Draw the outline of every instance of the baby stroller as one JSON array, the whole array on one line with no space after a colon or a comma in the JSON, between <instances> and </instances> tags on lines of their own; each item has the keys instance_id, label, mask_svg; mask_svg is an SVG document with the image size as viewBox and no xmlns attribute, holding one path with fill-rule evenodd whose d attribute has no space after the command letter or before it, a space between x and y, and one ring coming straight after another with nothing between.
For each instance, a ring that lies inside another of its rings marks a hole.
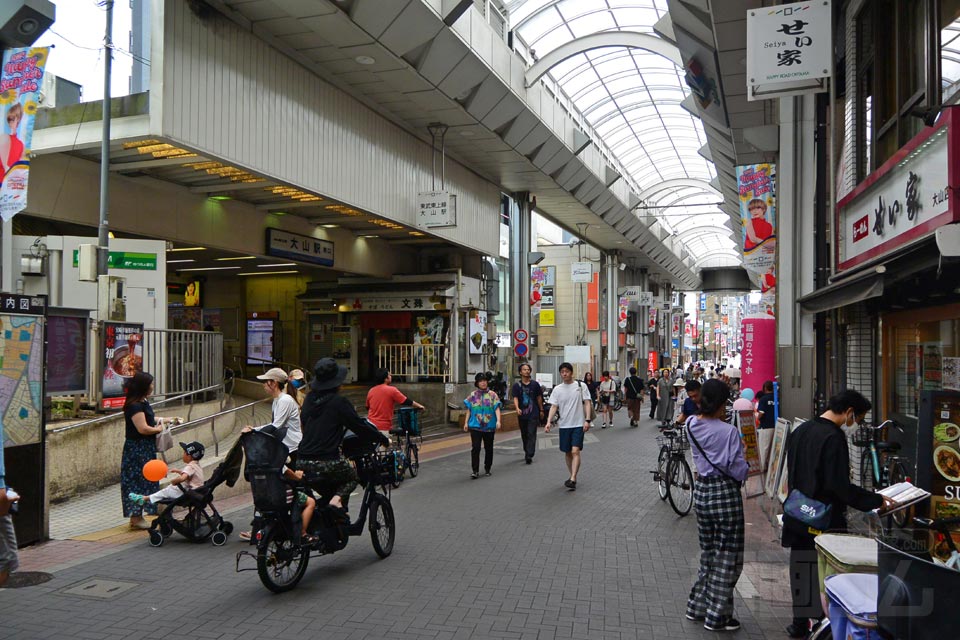
<instances>
[{"instance_id":1,"label":"baby stroller","mask_svg":"<svg viewBox=\"0 0 960 640\"><path fill-rule=\"evenodd\" d=\"M163 500L157 503L165 506L164 510L153 522L149 530L149 541L151 546L158 547L175 531L192 542L202 542L209 539L216 547L226 543L228 535L233 531L233 524L224 520L212 503L214 489L225 482L229 488L234 486L238 479L243 458L243 452L239 439L230 450L224 460L213 472L210 478L199 488L185 491L180 497L172 500Z\"/></svg>"}]
</instances>

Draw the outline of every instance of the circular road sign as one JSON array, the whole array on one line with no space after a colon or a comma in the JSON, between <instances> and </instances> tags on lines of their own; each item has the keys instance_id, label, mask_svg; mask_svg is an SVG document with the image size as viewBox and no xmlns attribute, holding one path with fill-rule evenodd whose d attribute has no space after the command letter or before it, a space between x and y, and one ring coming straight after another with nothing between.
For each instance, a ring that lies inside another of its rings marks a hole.
<instances>
[{"instance_id":1,"label":"circular road sign","mask_svg":"<svg viewBox=\"0 0 960 640\"><path fill-rule=\"evenodd\" d=\"M518 342L526 342L528 338L528 332L523 329L517 329L514 333L514 339Z\"/></svg>"},{"instance_id":2,"label":"circular road sign","mask_svg":"<svg viewBox=\"0 0 960 640\"><path fill-rule=\"evenodd\" d=\"M514 348L515 355L518 357L526 357L528 353L529 349L528 345L522 342L518 342Z\"/></svg>"}]
</instances>

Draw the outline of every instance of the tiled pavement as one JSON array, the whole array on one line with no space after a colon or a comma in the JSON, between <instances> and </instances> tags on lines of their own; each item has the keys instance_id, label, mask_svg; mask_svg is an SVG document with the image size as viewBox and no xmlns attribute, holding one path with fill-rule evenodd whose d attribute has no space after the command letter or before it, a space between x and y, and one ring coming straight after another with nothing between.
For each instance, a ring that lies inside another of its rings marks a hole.
<instances>
[{"instance_id":1,"label":"tiled pavement","mask_svg":"<svg viewBox=\"0 0 960 640\"><path fill-rule=\"evenodd\" d=\"M638 429L595 430L596 441L587 443L578 491L569 493L560 486L566 475L561 454L552 448L541 450L532 466L525 466L515 434L500 436L492 476L471 481L463 437L432 451L419 477L392 494L399 527L393 556L379 561L366 537L352 539L347 549L332 556L312 559L306 576L294 592L277 596L265 591L254 572L234 573L234 553L246 547L233 540L221 549L174 538L158 549L149 547L141 534L118 530L77 540L56 541L23 552L24 569L53 570L54 580L35 587L0 591L0 637L12 639L69 638L103 639L180 637L234 639L313 637L335 639L386 638L703 638L714 636L681 617L698 558L695 516L680 519L658 498L649 474L656 458L653 423L649 421ZM747 502L747 571L738 586L737 613L744 626L737 638L782 638L781 625L788 620L785 557L766 518L752 501ZM104 600L64 592L92 577L134 582L137 586ZM249 515L249 500L242 496L219 505L240 526Z\"/></svg>"}]
</instances>

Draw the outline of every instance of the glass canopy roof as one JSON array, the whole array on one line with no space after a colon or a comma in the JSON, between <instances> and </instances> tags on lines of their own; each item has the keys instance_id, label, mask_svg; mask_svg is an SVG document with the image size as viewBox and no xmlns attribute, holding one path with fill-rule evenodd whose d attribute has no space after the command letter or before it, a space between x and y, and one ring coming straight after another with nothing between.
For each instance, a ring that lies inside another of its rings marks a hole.
<instances>
[{"instance_id":1,"label":"glass canopy roof","mask_svg":"<svg viewBox=\"0 0 960 640\"><path fill-rule=\"evenodd\" d=\"M667 58L644 49L610 46L579 53L554 66L549 72L627 170L642 191L670 179L697 179L708 183L716 176L714 166L697 152L707 141L700 121L679 105L689 92L685 83L683 70ZM667 12L667 0L505 0L510 27L537 60L576 39L599 32L626 31L656 36L652 28ZM659 192L636 212L649 224L658 219L700 262L696 267L740 265L740 255L729 228L729 218L716 207L720 197L695 186Z\"/></svg>"}]
</instances>

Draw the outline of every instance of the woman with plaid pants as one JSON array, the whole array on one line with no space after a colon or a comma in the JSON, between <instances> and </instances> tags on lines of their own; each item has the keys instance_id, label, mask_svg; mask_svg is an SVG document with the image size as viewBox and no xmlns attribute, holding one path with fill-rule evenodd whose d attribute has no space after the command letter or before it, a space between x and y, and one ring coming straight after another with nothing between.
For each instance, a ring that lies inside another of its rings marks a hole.
<instances>
[{"instance_id":1,"label":"woman with plaid pants","mask_svg":"<svg viewBox=\"0 0 960 640\"><path fill-rule=\"evenodd\" d=\"M744 518L741 488L748 472L738 429L723 420L730 391L728 386L720 380L712 379L703 384L700 395L699 414L689 419L686 424L697 474L694 490L694 503L697 515L701 557L697 578L688 598L686 617L691 620L704 622L704 628L711 631L734 631L740 629L740 623L733 615L733 592L743 567L744 536Z\"/></svg>"}]
</instances>

